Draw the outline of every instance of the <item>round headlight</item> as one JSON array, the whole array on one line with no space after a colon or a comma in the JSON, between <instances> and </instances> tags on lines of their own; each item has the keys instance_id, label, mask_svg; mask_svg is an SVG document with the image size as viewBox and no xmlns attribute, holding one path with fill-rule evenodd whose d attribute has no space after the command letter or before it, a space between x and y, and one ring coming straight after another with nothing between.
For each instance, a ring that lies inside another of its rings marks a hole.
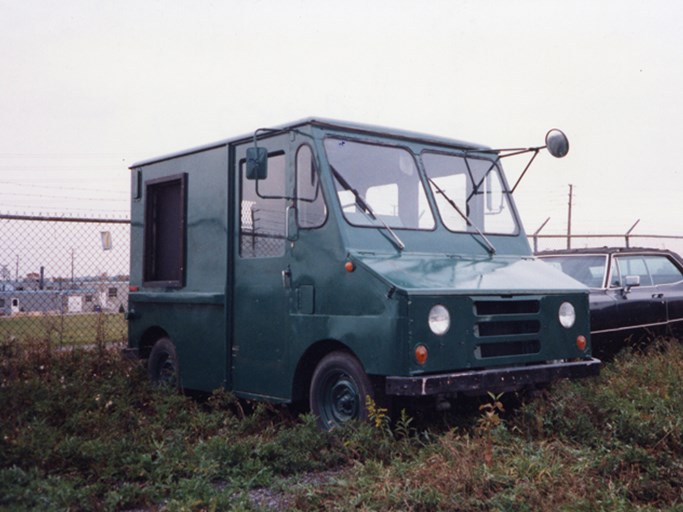
<instances>
[{"instance_id":1,"label":"round headlight","mask_svg":"<svg viewBox=\"0 0 683 512\"><path fill-rule=\"evenodd\" d=\"M449 330L450 324L450 315L447 309L442 305L436 305L431 308L428 317L428 323L432 332L437 335L443 335Z\"/></svg>"},{"instance_id":2,"label":"round headlight","mask_svg":"<svg viewBox=\"0 0 683 512\"><path fill-rule=\"evenodd\" d=\"M560 305L558 314L559 320L562 326L568 329L574 325L576 318L575 309L571 303L567 302L564 302Z\"/></svg>"}]
</instances>

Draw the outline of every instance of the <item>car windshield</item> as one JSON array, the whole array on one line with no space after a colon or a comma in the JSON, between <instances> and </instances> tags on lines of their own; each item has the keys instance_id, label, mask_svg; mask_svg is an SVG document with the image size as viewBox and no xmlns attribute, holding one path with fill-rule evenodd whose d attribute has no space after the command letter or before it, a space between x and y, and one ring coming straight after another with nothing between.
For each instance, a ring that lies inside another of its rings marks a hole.
<instances>
[{"instance_id":1,"label":"car windshield","mask_svg":"<svg viewBox=\"0 0 683 512\"><path fill-rule=\"evenodd\" d=\"M422 161L443 222L450 231L479 232L489 234L514 234L518 232L518 225L512 210L508 192L505 186L498 167L493 160L432 152L423 152Z\"/></svg>"},{"instance_id":2,"label":"car windshield","mask_svg":"<svg viewBox=\"0 0 683 512\"><path fill-rule=\"evenodd\" d=\"M391 228L420 229L433 229L435 224L418 171L415 161L411 153L403 148L364 143L327 137L324 144L328 160L331 166L337 192L345 217L350 224L361 226L378 226L385 225Z\"/></svg>"},{"instance_id":3,"label":"car windshield","mask_svg":"<svg viewBox=\"0 0 683 512\"><path fill-rule=\"evenodd\" d=\"M544 256L540 258L555 267L591 288L599 288L603 287L606 264L606 255L565 255L563 256Z\"/></svg>"}]
</instances>

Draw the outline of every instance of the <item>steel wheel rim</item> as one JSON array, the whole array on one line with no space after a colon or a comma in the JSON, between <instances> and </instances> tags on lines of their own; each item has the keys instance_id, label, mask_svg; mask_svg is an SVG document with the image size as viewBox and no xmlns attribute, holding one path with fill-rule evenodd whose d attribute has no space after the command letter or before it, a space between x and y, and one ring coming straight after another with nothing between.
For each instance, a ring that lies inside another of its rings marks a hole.
<instances>
[{"instance_id":1,"label":"steel wheel rim","mask_svg":"<svg viewBox=\"0 0 683 512\"><path fill-rule=\"evenodd\" d=\"M325 380L322 392L320 398L320 414L325 423L329 425L340 425L359 417L360 405L360 397L357 386L351 377L343 372L338 371L330 373Z\"/></svg>"}]
</instances>

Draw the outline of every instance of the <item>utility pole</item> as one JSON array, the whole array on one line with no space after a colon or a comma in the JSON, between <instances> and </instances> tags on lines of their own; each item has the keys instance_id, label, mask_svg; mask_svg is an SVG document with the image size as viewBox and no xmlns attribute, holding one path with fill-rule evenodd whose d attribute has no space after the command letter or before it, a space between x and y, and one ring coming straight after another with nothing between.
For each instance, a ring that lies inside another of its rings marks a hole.
<instances>
[{"instance_id":1,"label":"utility pole","mask_svg":"<svg viewBox=\"0 0 683 512\"><path fill-rule=\"evenodd\" d=\"M573 192L573 185L569 183L569 195L568 210L567 233L567 249L571 249L571 242L572 214Z\"/></svg>"}]
</instances>

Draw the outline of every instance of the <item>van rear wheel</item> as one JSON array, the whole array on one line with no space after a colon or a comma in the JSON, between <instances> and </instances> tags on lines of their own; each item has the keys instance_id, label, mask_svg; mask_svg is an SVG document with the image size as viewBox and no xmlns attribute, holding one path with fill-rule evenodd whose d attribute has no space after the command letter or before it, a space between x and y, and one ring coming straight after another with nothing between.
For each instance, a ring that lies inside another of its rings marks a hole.
<instances>
[{"instance_id":1,"label":"van rear wheel","mask_svg":"<svg viewBox=\"0 0 683 512\"><path fill-rule=\"evenodd\" d=\"M175 346L169 338L160 338L154 345L150 353L147 365L149 380L163 388L180 390L180 379L179 366Z\"/></svg>"},{"instance_id":2,"label":"van rear wheel","mask_svg":"<svg viewBox=\"0 0 683 512\"><path fill-rule=\"evenodd\" d=\"M364 420L368 418L368 413L366 405L366 397L370 396L374 400L374 393L370 380L357 359L346 352L332 352L323 358L317 366L313 375L310 388L310 410L318 419L318 425L324 429L330 429L341 426L353 420Z\"/></svg>"}]
</instances>

